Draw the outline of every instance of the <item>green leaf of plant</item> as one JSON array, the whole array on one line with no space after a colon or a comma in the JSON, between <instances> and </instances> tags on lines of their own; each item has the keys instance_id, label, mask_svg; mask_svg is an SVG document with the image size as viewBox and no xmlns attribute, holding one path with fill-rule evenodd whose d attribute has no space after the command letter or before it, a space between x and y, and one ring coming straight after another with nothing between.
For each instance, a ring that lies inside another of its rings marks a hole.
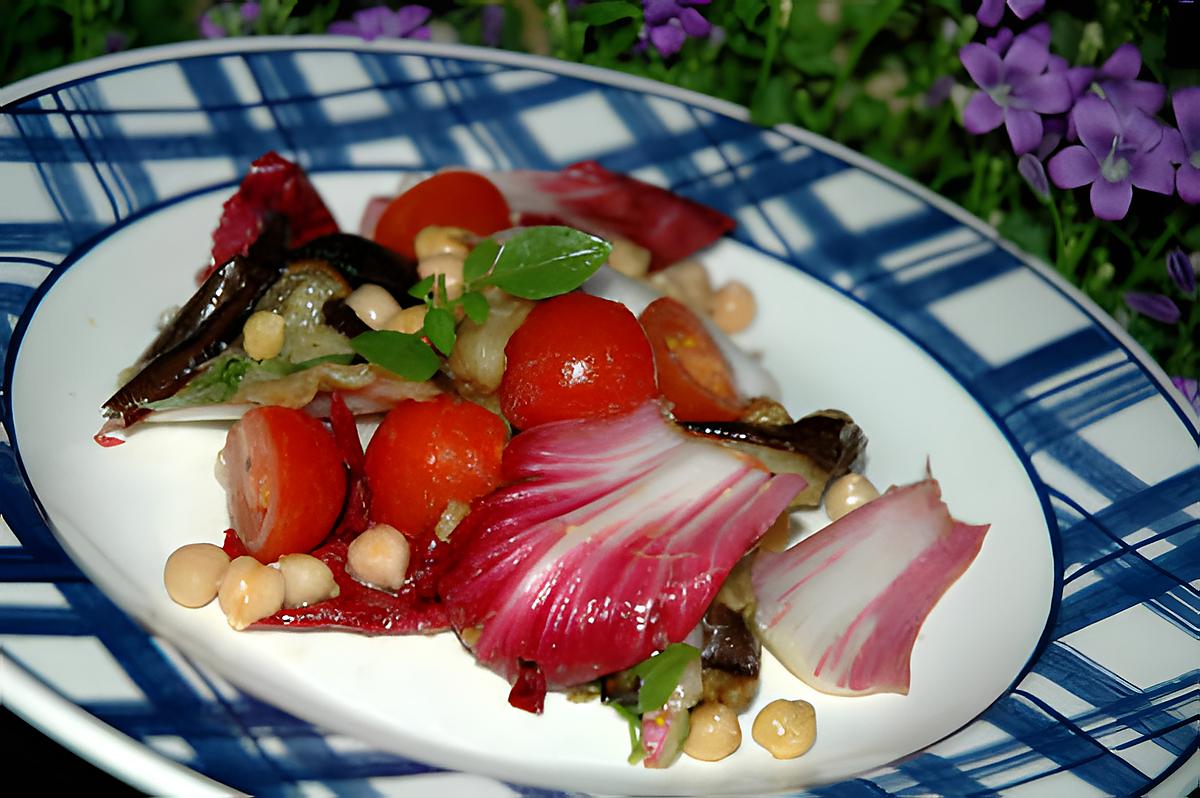
<instances>
[{"instance_id":1,"label":"green leaf of plant","mask_svg":"<svg viewBox=\"0 0 1200 798\"><path fill-rule=\"evenodd\" d=\"M467 292L460 298L460 302L467 316L476 324L481 325L485 323L489 314L489 306L485 297L481 294L477 292Z\"/></svg>"},{"instance_id":2,"label":"green leaf of plant","mask_svg":"<svg viewBox=\"0 0 1200 798\"><path fill-rule=\"evenodd\" d=\"M641 719L637 713L618 703L614 702L608 704L628 723L631 749L627 762L632 765L641 761L645 756L645 751L641 741Z\"/></svg>"},{"instance_id":3,"label":"green leaf of plant","mask_svg":"<svg viewBox=\"0 0 1200 798\"><path fill-rule=\"evenodd\" d=\"M573 228L557 226L531 227L518 233L503 246L491 274L478 282L495 285L513 295L528 299L542 299L567 293L577 288L603 264L611 251L611 244L601 239Z\"/></svg>"},{"instance_id":4,"label":"green leaf of plant","mask_svg":"<svg viewBox=\"0 0 1200 798\"><path fill-rule=\"evenodd\" d=\"M433 345L446 356L450 355L453 351L456 338L455 333L455 320L452 312L440 307L429 308L424 318L423 331Z\"/></svg>"},{"instance_id":5,"label":"green leaf of plant","mask_svg":"<svg viewBox=\"0 0 1200 798\"><path fill-rule=\"evenodd\" d=\"M417 282L413 287L409 289L408 294L415 298L423 300L428 296L434 285L435 277L433 274Z\"/></svg>"},{"instance_id":6,"label":"green leaf of plant","mask_svg":"<svg viewBox=\"0 0 1200 798\"><path fill-rule=\"evenodd\" d=\"M245 375L256 366L256 362L248 357L230 352L212 361L208 367L193 378L180 390L172 396L146 404L149 409L160 410L220 403L227 401L233 396Z\"/></svg>"},{"instance_id":7,"label":"green leaf of plant","mask_svg":"<svg viewBox=\"0 0 1200 798\"><path fill-rule=\"evenodd\" d=\"M685 667L693 660L699 658L700 652L696 647L682 643L672 643L660 653L636 665L632 670L642 681L639 691L637 711L641 713L657 709L663 706L678 684Z\"/></svg>"},{"instance_id":8,"label":"green leaf of plant","mask_svg":"<svg viewBox=\"0 0 1200 798\"><path fill-rule=\"evenodd\" d=\"M577 13L579 19L591 25L606 25L621 19L641 19L643 11L640 6L619 0L608 0L610 1L591 3L580 8Z\"/></svg>"},{"instance_id":9,"label":"green leaf of plant","mask_svg":"<svg viewBox=\"0 0 1200 798\"><path fill-rule=\"evenodd\" d=\"M481 241L471 250L464 262L463 273L464 282L469 285L490 272L500 251L500 245L492 239L488 238Z\"/></svg>"},{"instance_id":10,"label":"green leaf of plant","mask_svg":"<svg viewBox=\"0 0 1200 798\"><path fill-rule=\"evenodd\" d=\"M427 380L435 374L440 362L437 355L419 336L392 331L371 331L359 335L351 339L350 343L354 350L368 361L391 371L406 379L417 381Z\"/></svg>"}]
</instances>

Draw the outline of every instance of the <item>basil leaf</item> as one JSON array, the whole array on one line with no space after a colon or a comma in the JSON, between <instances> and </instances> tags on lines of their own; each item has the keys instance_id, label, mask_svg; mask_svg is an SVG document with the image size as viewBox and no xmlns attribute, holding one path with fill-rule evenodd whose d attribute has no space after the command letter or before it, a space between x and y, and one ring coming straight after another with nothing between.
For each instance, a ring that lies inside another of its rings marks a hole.
<instances>
[{"instance_id":1,"label":"basil leaf","mask_svg":"<svg viewBox=\"0 0 1200 798\"><path fill-rule=\"evenodd\" d=\"M424 300L433 288L435 277L433 274L417 282L413 287L409 289L408 294L415 298Z\"/></svg>"},{"instance_id":2,"label":"basil leaf","mask_svg":"<svg viewBox=\"0 0 1200 798\"><path fill-rule=\"evenodd\" d=\"M637 711L641 713L658 709L664 705L678 684L685 667L693 660L700 656L700 650L685 643L672 643L660 653L640 663L632 668L633 673L641 678L642 682L639 690Z\"/></svg>"},{"instance_id":3,"label":"basil leaf","mask_svg":"<svg viewBox=\"0 0 1200 798\"><path fill-rule=\"evenodd\" d=\"M491 271L500 252L500 245L492 239L488 238L481 241L471 250L464 262L463 273L464 282L468 285L482 277Z\"/></svg>"},{"instance_id":4,"label":"basil leaf","mask_svg":"<svg viewBox=\"0 0 1200 798\"><path fill-rule=\"evenodd\" d=\"M611 251L611 245L606 241L573 228L558 226L531 227L520 231L502 247L491 273L477 282L495 285L513 295L528 299L542 299L564 294L577 288L603 264Z\"/></svg>"},{"instance_id":5,"label":"basil leaf","mask_svg":"<svg viewBox=\"0 0 1200 798\"><path fill-rule=\"evenodd\" d=\"M410 381L425 381L437 372L440 361L436 353L417 335L384 330L363 333L349 340L352 348L369 362L383 367Z\"/></svg>"},{"instance_id":6,"label":"basil leaf","mask_svg":"<svg viewBox=\"0 0 1200 798\"><path fill-rule=\"evenodd\" d=\"M443 308L434 307L427 310L424 320L423 331L433 345L445 355L449 356L453 350L456 338L455 333L455 321L453 313Z\"/></svg>"},{"instance_id":7,"label":"basil leaf","mask_svg":"<svg viewBox=\"0 0 1200 798\"><path fill-rule=\"evenodd\" d=\"M632 765L641 761L645 756L645 751L641 741L641 720L639 715L623 705L614 702L608 704L628 723L631 749L627 762Z\"/></svg>"},{"instance_id":8,"label":"basil leaf","mask_svg":"<svg viewBox=\"0 0 1200 798\"><path fill-rule=\"evenodd\" d=\"M481 294L477 292L467 292L460 298L460 302L466 314L475 324L480 325L484 324L488 318L489 310L489 306L485 297Z\"/></svg>"}]
</instances>

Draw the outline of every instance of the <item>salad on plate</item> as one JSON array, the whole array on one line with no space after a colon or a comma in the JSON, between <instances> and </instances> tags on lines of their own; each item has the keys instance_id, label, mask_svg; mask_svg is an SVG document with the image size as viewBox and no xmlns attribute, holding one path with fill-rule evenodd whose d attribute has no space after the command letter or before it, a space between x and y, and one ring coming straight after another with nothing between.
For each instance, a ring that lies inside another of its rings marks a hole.
<instances>
[{"instance_id":1,"label":"salad on plate","mask_svg":"<svg viewBox=\"0 0 1200 798\"><path fill-rule=\"evenodd\" d=\"M784 407L774 379L730 338L754 320L754 292L735 280L715 288L694 255L734 228L733 220L710 208L586 161L556 172L446 170L407 184L397 195L370 200L358 233L342 232L303 170L272 152L255 161L216 225L209 268L107 401L96 443L110 447L156 423L219 420L230 425L216 466L231 516L223 541L183 545L164 564L165 590L182 607L218 604L234 630L347 630L369 635L454 634L479 664L508 680L512 706L540 714L548 690L603 701L629 722L633 761L661 769L681 755L716 762L742 745L740 718L757 696L763 646L801 681L837 696L908 692L911 653L924 618L977 556L989 527L954 520L932 475L880 494L864 475L867 435L839 409ZM815 744L818 720L810 703L783 695L765 705L750 725L751 737L779 760L801 756ZM804 537L793 532L792 512L823 506L832 523Z\"/></svg>"}]
</instances>

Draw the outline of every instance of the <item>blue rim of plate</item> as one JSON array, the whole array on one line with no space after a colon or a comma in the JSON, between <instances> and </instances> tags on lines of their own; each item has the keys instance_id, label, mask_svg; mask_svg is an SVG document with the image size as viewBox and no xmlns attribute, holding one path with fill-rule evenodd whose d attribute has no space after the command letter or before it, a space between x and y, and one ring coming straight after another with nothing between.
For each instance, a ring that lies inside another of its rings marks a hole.
<instances>
[{"instance_id":1,"label":"blue rim of plate","mask_svg":"<svg viewBox=\"0 0 1200 798\"><path fill-rule=\"evenodd\" d=\"M555 168L586 158L650 179L738 217L740 242L791 264L868 309L935 359L982 406L1023 463L1043 504L1055 558L1055 600L1041 641L1012 688L971 724L930 748L859 778L801 793L814 795L973 794L1089 788L1098 794L1134 794L1160 782L1197 750L1194 710L1200 668L1165 675L1112 655L1112 637L1135 629L1143 644L1186 646L1200 627L1200 597L1190 584L1200 576L1200 457L1147 481L1129 470L1131 428L1200 444L1200 431L1159 368L1105 315L1045 267L1010 247L959 208L847 149L790 126L767 131L749 125L743 108L646 80L543 58L459 46L321 38L191 43L105 58L22 82L0 95L0 167L35 176L52 203L53 216L0 220L0 348L6 353L2 405L7 440L0 440L0 513L17 538L0 547L0 583L38 583L57 591L63 601L25 603L16 593L0 594L0 641L35 636L95 639L141 697L78 702L101 721L204 775L254 794L292 793L303 782L372 792L366 781L430 773L434 768L393 755L337 745L327 733L225 685L205 690L221 682L142 630L84 577L54 540L20 467L8 395L22 334L41 298L74 261L117 228L194 195L234 184L251 159L273 148L314 172L418 171L454 163L495 168ZM1072 322L1043 325L1023 318L1022 343L998 353L963 316L975 295L1011 282L1053 298ZM537 130L584 111L602 113L628 135L618 140L554 141ZM138 107L105 105L106 79L127 79L142 70L173 93ZM839 180L888 194L890 211L879 218L838 204ZM331 86L313 63L331 57L358 80ZM509 784L530 796L554 793Z\"/></svg>"}]
</instances>

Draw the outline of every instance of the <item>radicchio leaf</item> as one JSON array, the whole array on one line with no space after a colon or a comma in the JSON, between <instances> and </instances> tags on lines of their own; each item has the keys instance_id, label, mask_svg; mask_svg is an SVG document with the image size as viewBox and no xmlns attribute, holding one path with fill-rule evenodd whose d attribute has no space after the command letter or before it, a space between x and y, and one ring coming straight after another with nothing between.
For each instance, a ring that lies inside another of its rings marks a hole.
<instances>
[{"instance_id":1,"label":"radicchio leaf","mask_svg":"<svg viewBox=\"0 0 1200 798\"><path fill-rule=\"evenodd\" d=\"M599 420L573 420L542 425L521 433L510 442L504 458L505 479L516 483L482 500L451 536L451 563L438 584L456 630L470 630L478 660L513 682L527 665L537 665L550 689L569 687L630 666L683 639L696 627L729 571L806 484L802 476L770 474L751 458L675 429L653 401L628 414Z\"/></svg>"},{"instance_id":2,"label":"radicchio leaf","mask_svg":"<svg viewBox=\"0 0 1200 798\"><path fill-rule=\"evenodd\" d=\"M908 486L896 487L783 552L758 551L752 564L751 577L757 604L754 622L765 646L795 675L818 690L831 694L858 695L885 692L907 694L910 682L910 656L918 632L933 606L975 559L989 525L971 526L953 519L942 500L939 484L931 478Z\"/></svg>"}]
</instances>

